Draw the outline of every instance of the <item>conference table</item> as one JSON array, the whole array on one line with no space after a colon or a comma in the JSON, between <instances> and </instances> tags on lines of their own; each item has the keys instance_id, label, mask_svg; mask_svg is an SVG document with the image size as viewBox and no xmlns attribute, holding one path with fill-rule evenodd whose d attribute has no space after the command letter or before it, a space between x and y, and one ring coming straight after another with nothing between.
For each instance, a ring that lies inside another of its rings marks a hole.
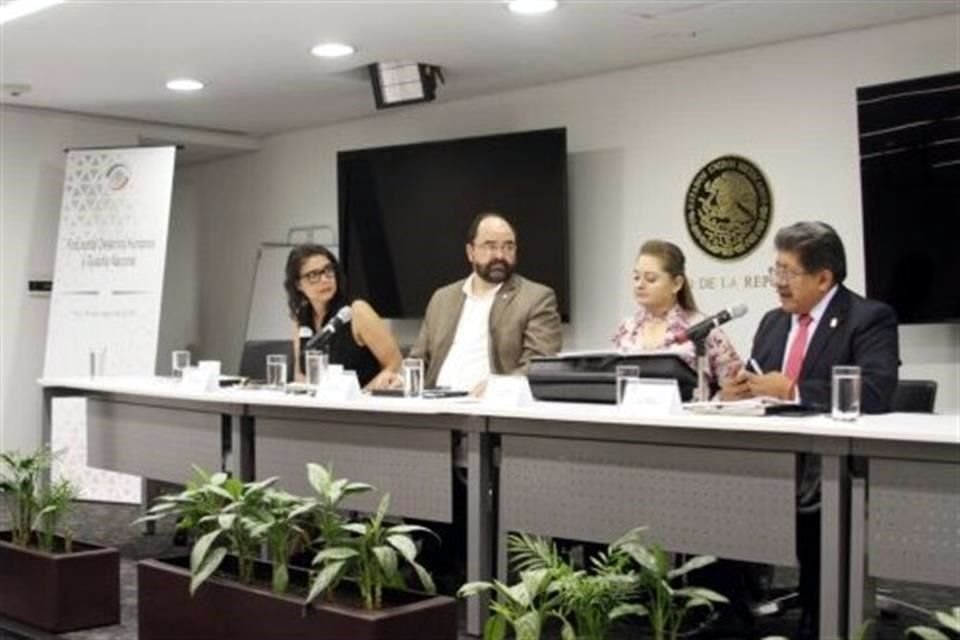
<instances>
[{"instance_id":1,"label":"conference table","mask_svg":"<svg viewBox=\"0 0 960 640\"><path fill-rule=\"evenodd\" d=\"M228 471L247 481L278 475L285 489L308 496L305 463L331 464L336 475L370 483L391 493L391 515L444 523L464 519L467 532L466 578L471 581L506 575L506 538L511 531L604 543L639 525L649 525L648 539L671 551L790 566L795 564L795 492L798 454L818 455L822 462L821 591L820 638L844 638L861 617L867 575L960 585L960 572L950 575L960 556L960 505L956 481L960 474L960 417L892 414L839 423L825 416L802 417L702 415L641 416L607 405L549 402L507 404L472 400L363 397L338 401L257 389L225 388L210 392L188 391L172 380L155 378L43 378L45 443L50 441L51 402L59 396L87 397L88 465L171 482L185 482L193 465ZM927 571L916 571L918 562L886 563L884 544L896 544L899 526L931 515L936 511L941 535L911 552L926 559ZM468 599L467 632L479 636L486 611L485 600ZM453 487L466 476L466 510L454 512ZM378 493L349 504L350 509L373 510ZM917 494L935 508L908 510Z\"/></svg>"}]
</instances>

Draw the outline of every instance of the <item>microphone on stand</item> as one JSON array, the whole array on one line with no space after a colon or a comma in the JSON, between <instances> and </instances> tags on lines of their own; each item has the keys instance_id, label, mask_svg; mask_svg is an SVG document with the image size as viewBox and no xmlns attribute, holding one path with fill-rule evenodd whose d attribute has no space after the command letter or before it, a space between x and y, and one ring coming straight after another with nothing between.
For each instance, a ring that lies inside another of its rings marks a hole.
<instances>
[{"instance_id":1,"label":"microphone on stand","mask_svg":"<svg viewBox=\"0 0 960 640\"><path fill-rule=\"evenodd\" d=\"M321 350L327 346L338 330L352 321L352 309L348 306L343 306L337 313L319 332L308 339L304 345L303 351L314 349Z\"/></svg>"},{"instance_id":2,"label":"microphone on stand","mask_svg":"<svg viewBox=\"0 0 960 640\"><path fill-rule=\"evenodd\" d=\"M696 324L693 325L686 329L680 329L672 334L672 339L673 343L680 344L689 341L695 342L704 339L712 330L729 321L743 316L747 313L748 309L747 305L741 302L728 307Z\"/></svg>"}]
</instances>

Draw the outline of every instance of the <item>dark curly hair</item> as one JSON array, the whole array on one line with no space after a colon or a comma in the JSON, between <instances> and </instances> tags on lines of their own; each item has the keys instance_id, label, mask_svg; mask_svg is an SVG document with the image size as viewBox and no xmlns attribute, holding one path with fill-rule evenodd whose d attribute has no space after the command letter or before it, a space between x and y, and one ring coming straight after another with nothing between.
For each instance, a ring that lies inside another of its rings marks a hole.
<instances>
[{"instance_id":1,"label":"dark curly hair","mask_svg":"<svg viewBox=\"0 0 960 640\"><path fill-rule=\"evenodd\" d=\"M297 287L300 277L303 264L306 260L315 255L322 255L333 265L335 272L336 292L327 306L325 316L321 319L319 326L325 325L339 309L348 304L348 296L346 279L339 262L334 254L327 248L321 245L311 244L303 244L295 247L291 250L286 263L284 285L287 295L287 303L291 318L299 324L309 326L315 329L312 306L307 298Z\"/></svg>"}]
</instances>

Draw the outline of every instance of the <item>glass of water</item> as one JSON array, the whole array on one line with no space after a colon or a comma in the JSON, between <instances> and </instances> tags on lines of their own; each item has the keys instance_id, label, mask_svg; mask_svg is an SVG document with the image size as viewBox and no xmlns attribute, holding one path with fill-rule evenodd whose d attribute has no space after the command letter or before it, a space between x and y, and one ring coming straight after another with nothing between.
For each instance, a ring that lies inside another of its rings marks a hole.
<instances>
[{"instance_id":1,"label":"glass of water","mask_svg":"<svg viewBox=\"0 0 960 640\"><path fill-rule=\"evenodd\" d=\"M106 347L89 348L89 373L90 377L99 377L105 375L107 350Z\"/></svg>"},{"instance_id":2,"label":"glass of water","mask_svg":"<svg viewBox=\"0 0 960 640\"><path fill-rule=\"evenodd\" d=\"M171 356L171 373L174 378L182 378L183 374L183 370L191 365L191 352L188 350L173 350Z\"/></svg>"},{"instance_id":3,"label":"glass of water","mask_svg":"<svg viewBox=\"0 0 960 640\"><path fill-rule=\"evenodd\" d=\"M832 371L831 418L838 420L851 421L857 419L860 414L861 384L861 369L857 366L833 366Z\"/></svg>"},{"instance_id":4,"label":"glass of water","mask_svg":"<svg viewBox=\"0 0 960 640\"><path fill-rule=\"evenodd\" d=\"M321 351L309 350L305 352L306 383L313 387L318 387L321 383L327 368L328 362L328 354Z\"/></svg>"},{"instance_id":5,"label":"glass of water","mask_svg":"<svg viewBox=\"0 0 960 640\"><path fill-rule=\"evenodd\" d=\"M640 367L635 365L618 365L616 368L616 404L621 405L624 399L626 389L630 384L639 382L640 372Z\"/></svg>"},{"instance_id":6,"label":"glass of water","mask_svg":"<svg viewBox=\"0 0 960 640\"><path fill-rule=\"evenodd\" d=\"M416 358L407 358L402 361L402 368L404 397L422 397L423 387L424 363L422 359Z\"/></svg>"},{"instance_id":7,"label":"glass of water","mask_svg":"<svg viewBox=\"0 0 960 640\"><path fill-rule=\"evenodd\" d=\"M266 356L266 371L267 385L271 387L282 389L285 387L287 379L287 356L284 354L270 354Z\"/></svg>"}]
</instances>

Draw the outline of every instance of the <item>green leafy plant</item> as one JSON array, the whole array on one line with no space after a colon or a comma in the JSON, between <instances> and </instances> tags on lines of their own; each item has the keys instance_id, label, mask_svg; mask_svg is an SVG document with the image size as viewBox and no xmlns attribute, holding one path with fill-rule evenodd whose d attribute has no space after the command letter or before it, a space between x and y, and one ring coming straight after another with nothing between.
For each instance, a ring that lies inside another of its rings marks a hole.
<instances>
[{"instance_id":1,"label":"green leafy plant","mask_svg":"<svg viewBox=\"0 0 960 640\"><path fill-rule=\"evenodd\" d=\"M246 584L252 583L254 563L260 544L264 542L270 527L266 497L269 488L278 480L275 476L258 482L244 483L221 472L209 474L194 465L196 476L181 493L159 497L146 516L136 520L134 524L174 516L178 518L178 528L192 532L196 538L190 554L191 594L219 568L227 554L231 553L237 558L239 579ZM285 584L284 580L278 577L274 584Z\"/></svg>"},{"instance_id":2,"label":"green leafy plant","mask_svg":"<svg viewBox=\"0 0 960 640\"><path fill-rule=\"evenodd\" d=\"M490 605L492 615L484 628L485 640L499 640L504 637L508 628L512 628L518 640L537 640L548 618L560 620L562 640L601 640L607 636L610 627L619 617L647 615L646 608L630 601L638 595L639 576L630 566L632 562L627 553L611 548L591 560L592 572L577 569L560 555L555 544L548 539L522 534L509 536L508 549L515 568L519 571L520 583L510 586L498 581L469 583L462 586L457 595L465 597L492 590L498 597Z\"/></svg>"},{"instance_id":3,"label":"green leafy plant","mask_svg":"<svg viewBox=\"0 0 960 640\"><path fill-rule=\"evenodd\" d=\"M311 499L315 507L311 510L312 526L318 534L315 543L331 548L341 547L350 533L342 527L349 522L341 508L342 501L350 496L368 492L374 489L371 485L342 478L334 478L331 466L327 467L313 463L307 463L308 482L317 494ZM324 591L329 596L336 588L340 579L335 576Z\"/></svg>"},{"instance_id":4,"label":"green leafy plant","mask_svg":"<svg viewBox=\"0 0 960 640\"><path fill-rule=\"evenodd\" d=\"M645 528L641 527L628 532L611 546L614 551L625 553L642 569L640 573L640 588L645 596L645 605L655 640L676 640L684 619L691 610L700 607L713 608L715 604L728 603L727 597L709 589L693 586L679 586L675 584L693 571L713 563L716 559L711 556L694 556L679 567L671 568L670 556L657 545L646 546L642 538Z\"/></svg>"},{"instance_id":5,"label":"green leafy plant","mask_svg":"<svg viewBox=\"0 0 960 640\"><path fill-rule=\"evenodd\" d=\"M952 637L956 637L960 636L960 607L954 607L948 612L935 611L931 617L942 627L948 630L952 633ZM950 640L951 636L937 628L923 625L919 626L912 626L906 630L906 637L915 636L922 638L924 640Z\"/></svg>"},{"instance_id":6,"label":"green leafy plant","mask_svg":"<svg viewBox=\"0 0 960 640\"><path fill-rule=\"evenodd\" d=\"M37 513L32 527L37 533L37 542L40 549L49 553L55 552L55 538L58 530L62 530L64 552L68 553L72 552L72 530L62 525L78 494L75 485L66 479L62 479L41 489L36 503Z\"/></svg>"},{"instance_id":7,"label":"green leafy plant","mask_svg":"<svg viewBox=\"0 0 960 640\"><path fill-rule=\"evenodd\" d=\"M26 547L30 545L38 513L42 508L41 503L44 475L51 466L54 456L48 447L44 447L31 454L24 455L14 451L0 453L0 461L3 465L0 469L0 491L7 496L8 508L11 518L11 539L14 544Z\"/></svg>"},{"instance_id":8,"label":"green leafy plant","mask_svg":"<svg viewBox=\"0 0 960 640\"><path fill-rule=\"evenodd\" d=\"M416 560L418 549L410 534L417 532L433 533L428 529L417 525L402 525L386 526L384 519L389 508L389 495L385 493L374 516L363 522L346 522L339 525L337 532L330 532L327 541L337 540L336 546L328 545L314 556L313 566L320 568L313 577L306 601L307 606L322 593L326 592L342 578L356 580L365 608L378 610L382 605L382 594L384 586L403 588L405 584L400 569L400 560L405 561L415 572L425 591L435 593L435 587L431 576Z\"/></svg>"},{"instance_id":9,"label":"green leafy plant","mask_svg":"<svg viewBox=\"0 0 960 640\"><path fill-rule=\"evenodd\" d=\"M285 593L289 583L289 559L299 546L309 544L310 538L304 527L306 516L316 507L311 502L282 491L270 489L263 496L262 508L254 510L252 516L258 522L250 532L252 539L265 541L272 567L272 590L276 593Z\"/></svg>"}]
</instances>

